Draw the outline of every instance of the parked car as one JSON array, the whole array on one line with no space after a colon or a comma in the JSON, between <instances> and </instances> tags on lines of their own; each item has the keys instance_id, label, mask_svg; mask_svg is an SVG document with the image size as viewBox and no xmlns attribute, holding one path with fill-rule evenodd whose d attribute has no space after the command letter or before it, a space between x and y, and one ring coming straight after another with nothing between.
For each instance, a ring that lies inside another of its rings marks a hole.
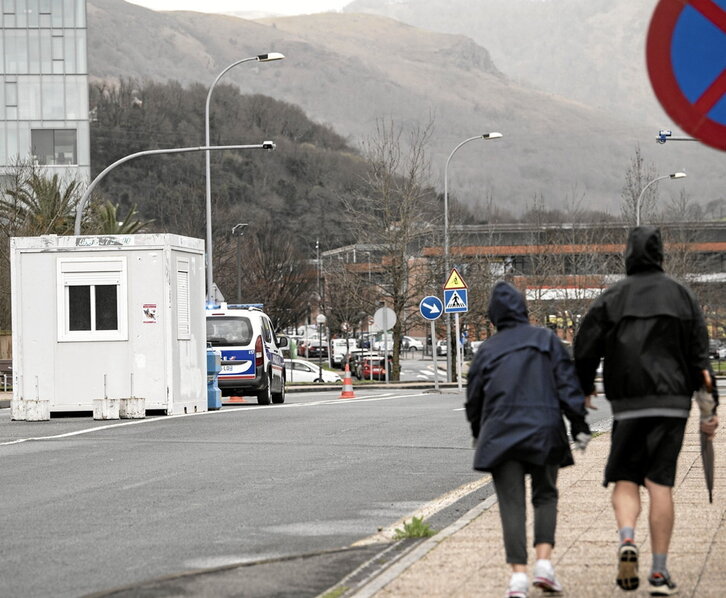
<instances>
[{"instance_id":1,"label":"parked car","mask_svg":"<svg viewBox=\"0 0 726 598\"><path fill-rule=\"evenodd\" d=\"M372 340L371 335L367 334L361 334L357 340L357 348L364 349L370 349Z\"/></svg>"},{"instance_id":2,"label":"parked car","mask_svg":"<svg viewBox=\"0 0 726 598\"><path fill-rule=\"evenodd\" d=\"M308 340L308 342L303 344L301 348L298 349L298 355L300 355L309 358L316 358L320 357L327 360L328 356L328 347L326 341L312 340Z\"/></svg>"},{"instance_id":3,"label":"parked car","mask_svg":"<svg viewBox=\"0 0 726 598\"><path fill-rule=\"evenodd\" d=\"M407 350L418 351L424 351L424 346L423 342L419 340L409 336L403 336L402 341L402 347Z\"/></svg>"},{"instance_id":4,"label":"parked car","mask_svg":"<svg viewBox=\"0 0 726 598\"><path fill-rule=\"evenodd\" d=\"M357 370L357 377L362 380L372 379L381 380L385 380L386 370L384 366L385 359L380 357L376 358L366 357L361 360Z\"/></svg>"},{"instance_id":5,"label":"parked car","mask_svg":"<svg viewBox=\"0 0 726 598\"><path fill-rule=\"evenodd\" d=\"M368 349L355 349L348 354L348 362L351 374L356 375L361 362L363 359L368 357L373 358L380 358L379 354ZM343 363L343 370L345 366Z\"/></svg>"},{"instance_id":6,"label":"parked car","mask_svg":"<svg viewBox=\"0 0 726 598\"><path fill-rule=\"evenodd\" d=\"M347 353L356 346L355 340L351 339L331 339L331 357L330 361L332 367L340 367L344 368L344 361Z\"/></svg>"},{"instance_id":7,"label":"parked car","mask_svg":"<svg viewBox=\"0 0 726 598\"><path fill-rule=\"evenodd\" d=\"M711 339L709 342L709 357L712 359L726 359L726 344L720 341Z\"/></svg>"},{"instance_id":8,"label":"parked car","mask_svg":"<svg viewBox=\"0 0 726 598\"><path fill-rule=\"evenodd\" d=\"M447 355L447 344L446 340L438 340L436 346L436 354L439 356Z\"/></svg>"},{"instance_id":9,"label":"parked car","mask_svg":"<svg viewBox=\"0 0 726 598\"><path fill-rule=\"evenodd\" d=\"M253 395L257 397L258 404L285 403L285 372L282 351L289 343L287 337L276 335L269 318L260 308L251 306L229 306L223 304L208 307L206 318L206 342L221 351L221 369L218 379L218 386L223 397Z\"/></svg>"},{"instance_id":10,"label":"parked car","mask_svg":"<svg viewBox=\"0 0 726 598\"><path fill-rule=\"evenodd\" d=\"M285 359L285 366L287 381L291 383L311 382L336 383L341 381L341 377L336 373L322 368L322 378L319 365L303 359Z\"/></svg>"},{"instance_id":11,"label":"parked car","mask_svg":"<svg viewBox=\"0 0 726 598\"><path fill-rule=\"evenodd\" d=\"M393 338L392 334L388 334L384 336L383 334L377 334L375 340L372 345L372 349L380 352L384 351L386 347L388 351L393 351Z\"/></svg>"},{"instance_id":12,"label":"parked car","mask_svg":"<svg viewBox=\"0 0 726 598\"><path fill-rule=\"evenodd\" d=\"M476 340L478 341L472 341L470 344L472 358L475 355L481 345L484 341L482 340Z\"/></svg>"}]
</instances>

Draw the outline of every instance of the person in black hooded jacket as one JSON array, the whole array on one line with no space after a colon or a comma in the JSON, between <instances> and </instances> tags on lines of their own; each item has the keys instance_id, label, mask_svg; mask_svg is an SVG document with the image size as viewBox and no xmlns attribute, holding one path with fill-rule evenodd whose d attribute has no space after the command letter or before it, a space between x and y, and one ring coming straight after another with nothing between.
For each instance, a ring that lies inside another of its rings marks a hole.
<instances>
[{"instance_id":1,"label":"person in black hooded jacket","mask_svg":"<svg viewBox=\"0 0 726 598\"><path fill-rule=\"evenodd\" d=\"M562 591L551 563L551 554L555 539L558 493L556 483L559 468L574 464L562 413L570 420L572 434L583 450L591 435L586 420L585 402L570 356L561 340L551 330L530 325L524 296L508 282L498 282L493 289L487 315L498 332L481 345L468 372L466 412L476 444L474 469L491 472L499 502L507 562L513 567L507 597L526 598L528 589L526 531L525 476L530 473L534 514L534 544L535 548L534 585L548 592Z\"/></svg>"},{"instance_id":2,"label":"person in black hooded jacket","mask_svg":"<svg viewBox=\"0 0 726 598\"><path fill-rule=\"evenodd\" d=\"M611 435L611 447L605 471L604 485L613 482L612 502L620 535L617 582L624 591L638 588L638 551L634 541L634 530L640 510L640 486L645 486L650 496L650 526L653 561L649 582L651 595L672 595L678 589L667 572L666 561L674 520L672 489L693 393L702 386L711 392L712 382L709 369L707 328L701 311L693 293L663 273L663 245L659 229L642 225L632 230L628 238L625 256L626 277L609 288L595 301L581 322L574 344L575 362L581 385L588 398L595 393L594 381L596 369L602 357L604 390L612 408L614 422ZM700 428L709 435L714 434L719 421L715 416Z\"/></svg>"}]
</instances>

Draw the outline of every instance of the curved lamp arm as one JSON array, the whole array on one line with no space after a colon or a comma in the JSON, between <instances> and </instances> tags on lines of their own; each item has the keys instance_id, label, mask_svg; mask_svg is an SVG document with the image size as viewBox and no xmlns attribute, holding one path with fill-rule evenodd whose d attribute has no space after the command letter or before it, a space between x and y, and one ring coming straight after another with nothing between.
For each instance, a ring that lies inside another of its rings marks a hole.
<instances>
[{"instance_id":1,"label":"curved lamp arm","mask_svg":"<svg viewBox=\"0 0 726 598\"><path fill-rule=\"evenodd\" d=\"M274 150L276 146L274 142L270 141L266 141L260 144L246 145L212 146L190 147L146 150L125 156L110 165L97 175L87 188L77 204L75 220L74 235L79 236L80 232L83 212L88 201L94 189L101 180L112 170L121 164L138 157L150 155L189 152L219 150L242 149L255 149Z\"/></svg>"},{"instance_id":2,"label":"curved lamp arm","mask_svg":"<svg viewBox=\"0 0 726 598\"><path fill-rule=\"evenodd\" d=\"M647 189L652 185L657 182L668 178L673 179L684 178L687 176L685 172L677 172L670 174L661 176L654 179L649 182L642 190L637 199L636 204L636 226L640 226L640 214L641 202L644 195Z\"/></svg>"}]
</instances>

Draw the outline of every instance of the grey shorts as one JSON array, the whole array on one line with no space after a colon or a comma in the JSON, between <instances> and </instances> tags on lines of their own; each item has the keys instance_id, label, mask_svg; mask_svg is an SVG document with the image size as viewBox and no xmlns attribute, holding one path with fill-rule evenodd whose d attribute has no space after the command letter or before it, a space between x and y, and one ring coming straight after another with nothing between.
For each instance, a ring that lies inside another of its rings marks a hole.
<instances>
[{"instance_id":1,"label":"grey shorts","mask_svg":"<svg viewBox=\"0 0 726 598\"><path fill-rule=\"evenodd\" d=\"M674 486L677 461L683 442L687 419L672 417L648 417L615 421L612 428L610 452L605 471L604 486L611 482L629 481L643 486L646 478L657 484L670 487Z\"/></svg>"}]
</instances>

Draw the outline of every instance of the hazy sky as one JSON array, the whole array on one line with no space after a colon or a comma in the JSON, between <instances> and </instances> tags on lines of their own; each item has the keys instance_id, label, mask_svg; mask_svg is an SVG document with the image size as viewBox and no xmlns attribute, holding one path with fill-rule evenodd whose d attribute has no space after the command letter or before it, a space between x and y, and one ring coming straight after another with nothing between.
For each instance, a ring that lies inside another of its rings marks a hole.
<instances>
[{"instance_id":1,"label":"hazy sky","mask_svg":"<svg viewBox=\"0 0 726 598\"><path fill-rule=\"evenodd\" d=\"M352 0L203 0L127 0L132 3L156 10L192 10L202 12L261 12L291 15L315 13L341 9Z\"/></svg>"}]
</instances>

